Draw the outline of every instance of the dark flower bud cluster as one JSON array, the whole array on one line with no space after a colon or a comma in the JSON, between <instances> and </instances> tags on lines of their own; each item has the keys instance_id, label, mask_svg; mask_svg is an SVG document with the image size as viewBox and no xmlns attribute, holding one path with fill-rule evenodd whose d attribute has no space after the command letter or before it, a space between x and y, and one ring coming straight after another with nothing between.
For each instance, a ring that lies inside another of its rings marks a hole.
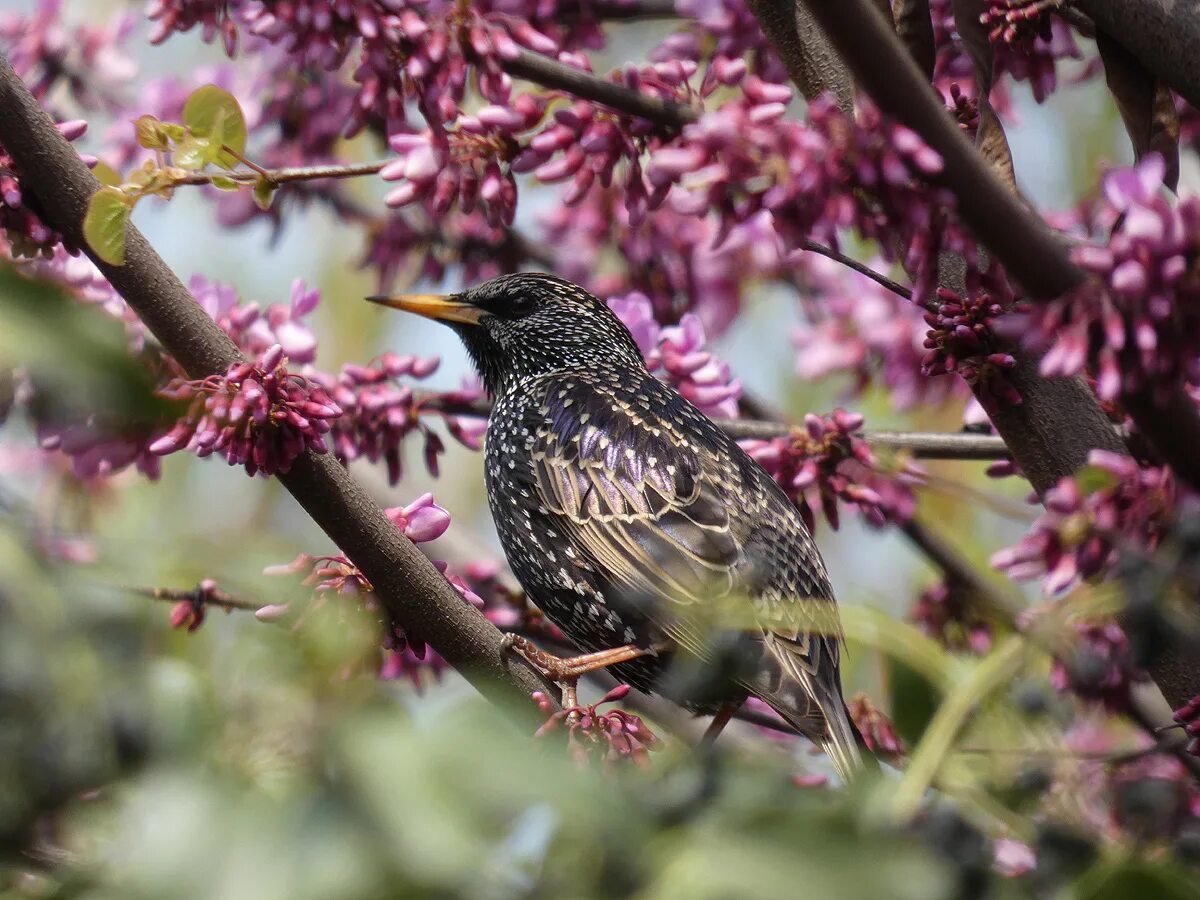
<instances>
[{"instance_id":1,"label":"dark flower bud cluster","mask_svg":"<svg viewBox=\"0 0 1200 900\"><path fill-rule=\"evenodd\" d=\"M213 600L218 599L220 595L218 584L214 579L203 579L186 599L179 600L172 607L170 615L170 624L172 628L182 628L191 633L199 629L205 620L207 610Z\"/></svg>"},{"instance_id":2,"label":"dark flower bud cluster","mask_svg":"<svg viewBox=\"0 0 1200 900\"><path fill-rule=\"evenodd\" d=\"M1057 690L1071 693L1086 701L1102 704L1109 711L1120 713L1129 710L1132 687L1149 678L1136 664L1132 646L1127 636L1117 623L1109 622L1076 622L1077 637L1075 654L1067 659L1056 659L1051 674L1051 683Z\"/></svg>"},{"instance_id":3,"label":"dark flower bud cluster","mask_svg":"<svg viewBox=\"0 0 1200 900\"><path fill-rule=\"evenodd\" d=\"M1059 595L1078 580L1095 579L1108 573L1116 561L1119 547L1126 543L1151 550L1157 546L1169 525L1176 506L1176 489L1168 468L1141 468L1132 458L1107 451L1093 450L1089 455L1089 465L1074 476L1063 479L1044 496L1044 511L1018 545L996 552L990 563L1017 581L1044 576L1043 589L1048 596Z\"/></svg>"},{"instance_id":4,"label":"dark flower bud cluster","mask_svg":"<svg viewBox=\"0 0 1200 900\"><path fill-rule=\"evenodd\" d=\"M926 352L922 360L922 373L929 376L948 374L957 374L972 387L982 406L989 414L1006 405L1019 405L1023 399L1005 373L1016 365L1011 354L1002 351L994 329L995 322L1005 311L1005 304L997 301L986 291L981 289L969 290L966 299L946 288L937 288L935 308L927 312L924 318L929 327L924 343Z\"/></svg>"},{"instance_id":5,"label":"dark flower bud cluster","mask_svg":"<svg viewBox=\"0 0 1200 900\"><path fill-rule=\"evenodd\" d=\"M289 471L294 460L308 449L321 454L329 450L324 436L331 430L331 422L343 412L322 387L288 371L282 347L276 343L253 362L235 363L225 375L196 380L175 379L160 392L170 399L189 404L189 413L170 430L149 445L150 453L166 455L187 447L202 457L216 453L226 458L230 465L244 466L249 474L272 475Z\"/></svg>"},{"instance_id":6,"label":"dark flower bud cluster","mask_svg":"<svg viewBox=\"0 0 1200 900\"><path fill-rule=\"evenodd\" d=\"M867 749L877 756L886 760L898 760L906 756L907 750L893 723L885 713L873 704L865 693L859 693L847 703L847 710L852 721L862 736Z\"/></svg>"},{"instance_id":7,"label":"dark flower bud cluster","mask_svg":"<svg viewBox=\"0 0 1200 900\"><path fill-rule=\"evenodd\" d=\"M835 530L839 523L839 503L846 503L857 509L871 525L879 527L888 522L908 522L916 508L913 487L924 473L915 464L904 462L891 472L878 460L865 441L855 433L862 428L863 416L838 409L828 416L806 415L804 428L795 428L787 438L743 441L743 448L765 468L795 503L810 531L815 527L814 508L819 508Z\"/></svg>"},{"instance_id":8,"label":"dark flower bud cluster","mask_svg":"<svg viewBox=\"0 0 1200 900\"><path fill-rule=\"evenodd\" d=\"M936 639L950 650L985 655L991 648L993 641L993 626L978 610L978 604L973 603L969 587L950 579L936 583L924 591L909 614L910 620L917 624L925 634Z\"/></svg>"},{"instance_id":9,"label":"dark flower bud cluster","mask_svg":"<svg viewBox=\"0 0 1200 900\"><path fill-rule=\"evenodd\" d=\"M649 765L648 753L661 747L661 741L639 716L616 708L602 714L597 708L604 704L616 702L627 696L630 690L629 685L619 685L608 692L596 703L585 706L577 706L554 711L548 697L542 692L533 692L532 697L542 711L550 713L548 720L534 733L539 737L549 734L565 724L570 752L577 762L585 765L594 755L598 755L606 767L622 762L630 762L643 766Z\"/></svg>"},{"instance_id":10,"label":"dark flower bud cluster","mask_svg":"<svg viewBox=\"0 0 1200 900\"><path fill-rule=\"evenodd\" d=\"M8 252L15 257L43 257L49 259L54 256L55 248L62 243L62 235L44 223L35 208L31 207L31 199L21 188L19 177L11 158L0 145L0 229L7 243ZM80 120L57 123L56 127L62 135L72 142L82 136L87 131L87 123Z\"/></svg>"},{"instance_id":11,"label":"dark flower bud cluster","mask_svg":"<svg viewBox=\"0 0 1200 900\"><path fill-rule=\"evenodd\" d=\"M1114 400L1124 391L1172 389L1181 380L1197 381L1200 374L1200 268L1200 198L1186 197L1173 206L1161 193L1164 162L1158 154L1147 154L1136 167L1111 171L1103 179L1104 202L1094 211L1098 224L1115 221L1106 245L1086 245L1073 250L1074 262L1096 277L1073 294L1033 309L1028 341L1036 349L1048 348L1041 365L1044 375L1073 375L1088 367L1095 373L1097 394L1104 400Z\"/></svg>"}]
</instances>

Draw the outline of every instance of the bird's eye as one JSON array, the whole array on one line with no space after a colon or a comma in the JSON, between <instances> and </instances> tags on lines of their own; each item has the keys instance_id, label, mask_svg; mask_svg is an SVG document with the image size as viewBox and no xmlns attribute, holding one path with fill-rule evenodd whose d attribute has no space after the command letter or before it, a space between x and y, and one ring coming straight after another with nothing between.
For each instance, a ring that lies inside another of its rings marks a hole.
<instances>
[{"instance_id":1,"label":"bird's eye","mask_svg":"<svg viewBox=\"0 0 1200 900\"><path fill-rule=\"evenodd\" d=\"M510 316L522 316L534 310L535 304L533 298L526 294L519 294L512 297L507 306L507 311Z\"/></svg>"}]
</instances>

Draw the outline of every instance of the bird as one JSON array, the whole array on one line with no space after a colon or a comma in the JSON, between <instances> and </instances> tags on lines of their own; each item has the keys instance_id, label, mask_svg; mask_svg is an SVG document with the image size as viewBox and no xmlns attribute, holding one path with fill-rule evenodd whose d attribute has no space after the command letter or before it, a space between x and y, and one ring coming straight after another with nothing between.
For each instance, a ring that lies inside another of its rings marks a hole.
<instances>
[{"instance_id":1,"label":"bird","mask_svg":"<svg viewBox=\"0 0 1200 900\"><path fill-rule=\"evenodd\" d=\"M581 673L605 666L633 688L662 694L695 712L715 712L712 737L746 697L757 697L824 750L845 782L863 768L862 739L845 708L839 670L841 635L833 592L822 557L798 510L769 474L714 422L650 371L631 332L604 302L584 289L554 275L525 272L501 276L455 294L375 295L367 300L443 322L458 333L493 402L485 437L485 481L490 510L509 566L531 600L584 654L561 661L515 635L506 643L564 688L564 704L575 704L574 682Z\"/></svg>"}]
</instances>

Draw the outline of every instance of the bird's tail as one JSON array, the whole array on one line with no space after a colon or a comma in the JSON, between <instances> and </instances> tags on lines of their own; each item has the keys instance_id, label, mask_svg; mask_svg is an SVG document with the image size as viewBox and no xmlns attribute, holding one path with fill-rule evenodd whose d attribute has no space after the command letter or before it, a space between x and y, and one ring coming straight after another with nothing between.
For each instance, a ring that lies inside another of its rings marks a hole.
<instances>
[{"instance_id":1,"label":"bird's tail","mask_svg":"<svg viewBox=\"0 0 1200 900\"><path fill-rule=\"evenodd\" d=\"M830 759L843 782L847 783L871 764L878 765L868 750L864 758L865 743L850 717L837 685L826 686L818 678L806 677L780 686L778 690L761 698L801 734L807 736L823 750Z\"/></svg>"}]
</instances>

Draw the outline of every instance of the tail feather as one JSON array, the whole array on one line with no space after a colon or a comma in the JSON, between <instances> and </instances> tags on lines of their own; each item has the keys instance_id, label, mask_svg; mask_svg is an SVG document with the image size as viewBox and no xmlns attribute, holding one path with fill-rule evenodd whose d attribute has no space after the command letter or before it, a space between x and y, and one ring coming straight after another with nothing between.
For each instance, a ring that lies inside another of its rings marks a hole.
<instances>
[{"instance_id":1,"label":"tail feather","mask_svg":"<svg viewBox=\"0 0 1200 900\"><path fill-rule=\"evenodd\" d=\"M836 684L826 686L821 679L812 676L786 680L773 691L759 696L794 728L818 745L830 759L843 782L847 783L864 769L877 767L877 762L867 747L859 731L850 718L839 688Z\"/></svg>"}]
</instances>

